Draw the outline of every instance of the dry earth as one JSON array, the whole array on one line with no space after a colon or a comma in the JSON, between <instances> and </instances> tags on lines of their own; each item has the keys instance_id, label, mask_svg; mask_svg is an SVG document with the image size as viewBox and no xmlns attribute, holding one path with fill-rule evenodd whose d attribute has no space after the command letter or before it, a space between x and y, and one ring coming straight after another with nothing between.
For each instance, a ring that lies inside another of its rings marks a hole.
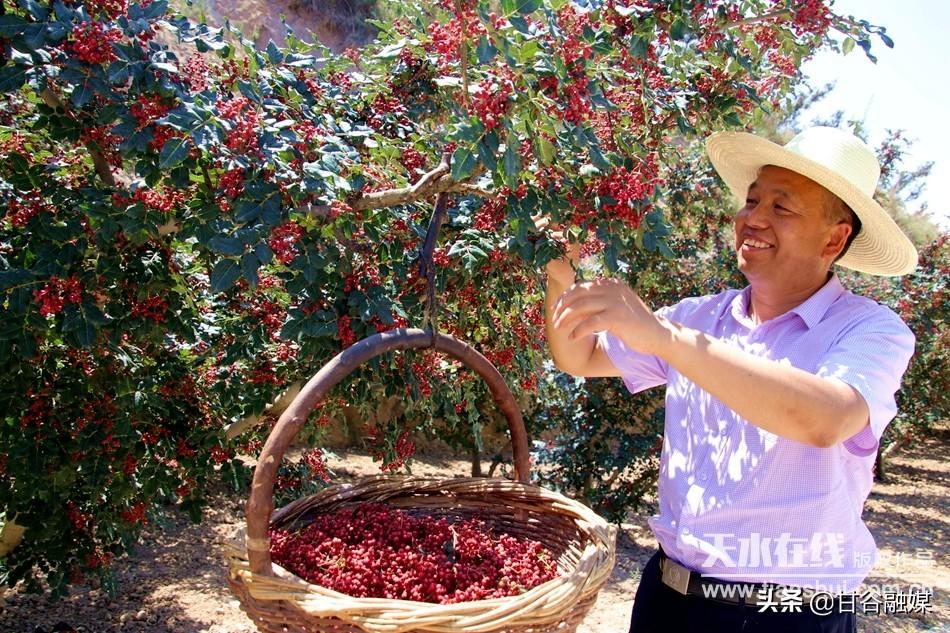
<instances>
[{"instance_id":1,"label":"dry earth","mask_svg":"<svg viewBox=\"0 0 950 633\"><path fill-rule=\"evenodd\" d=\"M60 602L14 590L6 595L6 605L0 613L0 631L14 633L49 631L59 622L69 623L81 633L141 632L158 633L250 633L255 630L227 589L224 564L218 544L240 525L243 499L222 493L210 504L205 522L193 526L184 515L176 514L163 526L151 525L134 552L117 562L117 591L111 598L99 589L75 588ZM862 616L858 629L863 633L950 632L950 557L943 548L950 535L947 482L950 474L950 427L945 426L936 436L890 459L891 483L875 485L864 514L881 550L881 560L868 583L895 584L905 591L911 584L923 585L935 589L930 613ZM636 515L623 525L618 542L619 563L593 610L579 629L581 633L626 632L640 568L657 546L642 515ZM351 454L330 464L340 481L376 471L376 465L365 454ZM429 458L415 462L415 474L466 475L470 466L464 461L448 458Z\"/></svg>"}]
</instances>

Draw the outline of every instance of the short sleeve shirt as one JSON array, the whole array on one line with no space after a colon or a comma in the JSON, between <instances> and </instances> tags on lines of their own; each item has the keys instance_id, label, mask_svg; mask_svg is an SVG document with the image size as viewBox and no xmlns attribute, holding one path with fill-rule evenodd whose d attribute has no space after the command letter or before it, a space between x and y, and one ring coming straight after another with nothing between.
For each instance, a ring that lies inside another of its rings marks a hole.
<instances>
[{"instance_id":1,"label":"short sleeve shirt","mask_svg":"<svg viewBox=\"0 0 950 633\"><path fill-rule=\"evenodd\" d=\"M717 295L687 299L656 314L721 340L748 353L851 385L864 397L870 412L869 425L845 442L823 449L778 436L750 423L656 356L637 353L607 331L599 334L601 344L632 393L666 383L666 416L658 486L659 510L649 523L666 554L693 570L725 580L778 583L840 592L856 590L875 562L875 542L860 517L872 484L872 469L879 439L896 412L895 395L914 348L914 335L893 311L847 291L834 275L821 289L791 311L756 326L749 316L750 289L725 291Z\"/></svg>"}]
</instances>

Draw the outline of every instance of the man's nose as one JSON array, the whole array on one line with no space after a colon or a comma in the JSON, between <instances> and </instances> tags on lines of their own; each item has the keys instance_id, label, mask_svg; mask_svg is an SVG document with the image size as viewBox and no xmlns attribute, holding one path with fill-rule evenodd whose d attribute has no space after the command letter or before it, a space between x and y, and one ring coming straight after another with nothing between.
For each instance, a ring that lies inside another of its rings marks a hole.
<instances>
[{"instance_id":1,"label":"man's nose","mask_svg":"<svg viewBox=\"0 0 950 633\"><path fill-rule=\"evenodd\" d=\"M756 203L751 205L747 205L741 210L740 214L748 225L757 226L761 227L767 225L768 210L768 206L765 201L761 200Z\"/></svg>"}]
</instances>

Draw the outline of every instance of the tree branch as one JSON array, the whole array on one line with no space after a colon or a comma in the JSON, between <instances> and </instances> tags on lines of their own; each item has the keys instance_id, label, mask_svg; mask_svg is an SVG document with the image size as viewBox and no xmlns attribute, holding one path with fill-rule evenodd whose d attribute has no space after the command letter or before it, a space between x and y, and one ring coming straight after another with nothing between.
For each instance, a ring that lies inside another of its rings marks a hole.
<instances>
[{"instance_id":1,"label":"tree branch","mask_svg":"<svg viewBox=\"0 0 950 633\"><path fill-rule=\"evenodd\" d=\"M426 186L419 188L408 187L369 193L359 199L352 205L354 209L363 210L381 208L403 204L430 197L436 194L445 192L452 193L464 193L478 195L484 197L492 196L492 192L480 188L470 183L462 182L456 182L451 176L446 174Z\"/></svg>"},{"instance_id":2,"label":"tree branch","mask_svg":"<svg viewBox=\"0 0 950 633\"><path fill-rule=\"evenodd\" d=\"M445 154L437 167L423 175L418 181L411 186L368 193L357 199L351 206L357 210L364 210L381 208L403 204L430 197L439 193L466 193L485 197L493 195L488 191L480 188L468 182L459 182L454 180L449 173L449 155ZM483 166L478 165L472 175L472 179L477 178L484 170ZM315 207L311 213L321 211L323 207Z\"/></svg>"},{"instance_id":3,"label":"tree branch","mask_svg":"<svg viewBox=\"0 0 950 633\"><path fill-rule=\"evenodd\" d=\"M212 184L207 164L204 162L202 162L201 167L203 179L205 186L209 193L213 194L215 190L214 185Z\"/></svg>"},{"instance_id":4,"label":"tree branch","mask_svg":"<svg viewBox=\"0 0 950 633\"><path fill-rule=\"evenodd\" d=\"M96 172L100 178L108 187L116 187L116 182L110 166L104 155L91 144L87 142L86 147L92 158ZM66 107L56 94L47 86L41 93L41 97L48 106L54 109L60 109L66 112Z\"/></svg>"},{"instance_id":5,"label":"tree branch","mask_svg":"<svg viewBox=\"0 0 950 633\"><path fill-rule=\"evenodd\" d=\"M467 23L464 10L461 0L455 0L455 6L460 22L460 29L459 52L460 56L463 99L466 110L471 111L471 98L469 92L468 69Z\"/></svg>"},{"instance_id":6,"label":"tree branch","mask_svg":"<svg viewBox=\"0 0 950 633\"><path fill-rule=\"evenodd\" d=\"M436 179L449 172L449 163L450 157L443 155L437 167L423 175L410 189L417 191L427 186Z\"/></svg>"},{"instance_id":7,"label":"tree branch","mask_svg":"<svg viewBox=\"0 0 950 633\"><path fill-rule=\"evenodd\" d=\"M181 225L173 218L170 218L168 221L158 227L157 231L159 236L164 236L178 231L181 229Z\"/></svg>"},{"instance_id":8,"label":"tree branch","mask_svg":"<svg viewBox=\"0 0 950 633\"><path fill-rule=\"evenodd\" d=\"M480 196L481 197L490 197L496 194L495 192L483 189L471 183L455 183L457 184L446 191L456 193L463 193Z\"/></svg>"},{"instance_id":9,"label":"tree branch","mask_svg":"<svg viewBox=\"0 0 950 633\"><path fill-rule=\"evenodd\" d=\"M282 414L299 393L303 385L303 381L298 381L292 384L279 394L275 400L266 406L263 412L259 415L251 415L236 421L224 428L225 436L229 439L235 438L247 430L261 423L266 416L278 416Z\"/></svg>"},{"instance_id":10,"label":"tree branch","mask_svg":"<svg viewBox=\"0 0 950 633\"><path fill-rule=\"evenodd\" d=\"M613 471L604 482L604 487L606 490L610 490L615 482L624 471L625 469L615 467Z\"/></svg>"}]
</instances>

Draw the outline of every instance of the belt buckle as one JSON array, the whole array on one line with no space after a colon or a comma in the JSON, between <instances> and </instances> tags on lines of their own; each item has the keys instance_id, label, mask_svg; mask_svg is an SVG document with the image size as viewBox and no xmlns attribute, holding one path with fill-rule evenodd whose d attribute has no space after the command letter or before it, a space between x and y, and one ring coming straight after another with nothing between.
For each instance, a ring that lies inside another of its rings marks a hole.
<instances>
[{"instance_id":1,"label":"belt buckle","mask_svg":"<svg viewBox=\"0 0 950 633\"><path fill-rule=\"evenodd\" d=\"M669 587L684 595L688 594L689 579L691 574L690 570L670 559L666 557L662 570L662 582Z\"/></svg>"}]
</instances>

